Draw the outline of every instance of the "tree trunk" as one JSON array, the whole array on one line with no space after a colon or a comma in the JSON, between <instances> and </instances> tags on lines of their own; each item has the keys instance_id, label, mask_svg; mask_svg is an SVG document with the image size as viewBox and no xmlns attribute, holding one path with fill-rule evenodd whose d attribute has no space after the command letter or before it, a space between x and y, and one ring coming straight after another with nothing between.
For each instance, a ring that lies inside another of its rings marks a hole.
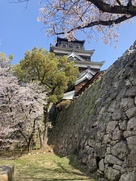
<instances>
[{"instance_id":1,"label":"tree trunk","mask_svg":"<svg viewBox=\"0 0 136 181\"><path fill-rule=\"evenodd\" d=\"M45 149L48 141L48 108L45 108L44 106L44 124L43 137L42 145L42 149Z\"/></svg>"},{"instance_id":2,"label":"tree trunk","mask_svg":"<svg viewBox=\"0 0 136 181\"><path fill-rule=\"evenodd\" d=\"M35 132L36 118L35 118L33 123L32 130L32 131L28 138L27 137L23 132L23 130L19 129L21 130L19 130L21 134L24 138L27 144L27 147L29 154L32 150L32 140L34 136Z\"/></svg>"},{"instance_id":3,"label":"tree trunk","mask_svg":"<svg viewBox=\"0 0 136 181\"><path fill-rule=\"evenodd\" d=\"M28 153L31 153L32 149L31 140L29 140L27 145L28 149Z\"/></svg>"},{"instance_id":4,"label":"tree trunk","mask_svg":"<svg viewBox=\"0 0 136 181\"><path fill-rule=\"evenodd\" d=\"M35 132L36 118L35 118L33 123L33 127L31 128L33 128L31 133L28 139L28 148L29 154L32 150L32 142Z\"/></svg>"},{"instance_id":5,"label":"tree trunk","mask_svg":"<svg viewBox=\"0 0 136 181\"><path fill-rule=\"evenodd\" d=\"M38 131L39 139L40 149L41 149L43 144L42 143L42 132L40 128L39 127L38 125Z\"/></svg>"}]
</instances>

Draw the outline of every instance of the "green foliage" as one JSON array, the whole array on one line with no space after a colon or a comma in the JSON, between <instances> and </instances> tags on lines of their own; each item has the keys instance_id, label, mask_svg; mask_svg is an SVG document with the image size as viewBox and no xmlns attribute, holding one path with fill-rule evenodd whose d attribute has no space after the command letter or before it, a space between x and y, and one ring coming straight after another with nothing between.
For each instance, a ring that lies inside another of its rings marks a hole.
<instances>
[{"instance_id":1,"label":"green foliage","mask_svg":"<svg viewBox=\"0 0 136 181\"><path fill-rule=\"evenodd\" d=\"M3 68L6 66L7 67L8 67L10 63L13 59L14 56L11 54L10 53L9 57L5 56L7 55L2 52L0 52L0 67Z\"/></svg>"},{"instance_id":2,"label":"green foliage","mask_svg":"<svg viewBox=\"0 0 136 181\"><path fill-rule=\"evenodd\" d=\"M64 56L58 56L60 57L55 56L55 54L49 52L43 49L39 49L35 47L31 50L33 51L28 51L25 53L25 57L20 61L20 63L14 66L14 70L13 72L15 76L17 76L20 81L21 82L26 83L30 81L38 81L43 85L44 85L46 90L48 93L48 104L51 102L56 103L60 101L63 96L64 92L68 89L69 86L73 85L76 79L76 77L78 73L78 69L75 67L73 62L68 62L66 57Z\"/></svg>"}]
</instances>

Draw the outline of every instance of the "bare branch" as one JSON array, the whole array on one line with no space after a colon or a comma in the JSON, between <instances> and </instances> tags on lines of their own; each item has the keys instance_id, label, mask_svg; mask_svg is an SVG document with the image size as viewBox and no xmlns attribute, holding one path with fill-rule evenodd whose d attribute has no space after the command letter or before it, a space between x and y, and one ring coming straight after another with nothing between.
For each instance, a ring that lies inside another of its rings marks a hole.
<instances>
[{"instance_id":1,"label":"bare branch","mask_svg":"<svg viewBox=\"0 0 136 181\"><path fill-rule=\"evenodd\" d=\"M76 27L76 29L80 30L85 28L89 28L97 25L110 26L115 26L113 25L118 24L133 17L134 16L129 16L129 17L125 15L121 17L114 20L104 21L96 21L92 22L85 26L84 27L80 26ZM64 32L57 33L57 32L54 34L59 35L64 34ZM75 30L73 29L70 30L66 33L69 33Z\"/></svg>"},{"instance_id":2,"label":"bare branch","mask_svg":"<svg viewBox=\"0 0 136 181\"><path fill-rule=\"evenodd\" d=\"M110 4L108 4L104 2L101 0L87 0L90 2L94 4L97 8L103 12L105 12L117 14L128 14L135 15L136 17L136 6L133 6L132 4L130 5L129 3L129 7L127 4L127 6L119 5L121 6L113 5L113 6ZM128 2L131 3L131 0Z\"/></svg>"},{"instance_id":3,"label":"bare branch","mask_svg":"<svg viewBox=\"0 0 136 181\"><path fill-rule=\"evenodd\" d=\"M132 6L132 0L129 0L127 5L130 6Z\"/></svg>"},{"instance_id":4,"label":"bare branch","mask_svg":"<svg viewBox=\"0 0 136 181\"><path fill-rule=\"evenodd\" d=\"M9 0L9 3L16 3L14 4L23 3L27 3L25 5L25 9L27 9L28 4L30 0Z\"/></svg>"},{"instance_id":5,"label":"bare branch","mask_svg":"<svg viewBox=\"0 0 136 181\"><path fill-rule=\"evenodd\" d=\"M19 3L28 2L30 0L9 0L9 2L14 3Z\"/></svg>"},{"instance_id":6,"label":"bare branch","mask_svg":"<svg viewBox=\"0 0 136 181\"><path fill-rule=\"evenodd\" d=\"M117 3L121 6L122 5L120 1L121 0L116 0Z\"/></svg>"}]
</instances>

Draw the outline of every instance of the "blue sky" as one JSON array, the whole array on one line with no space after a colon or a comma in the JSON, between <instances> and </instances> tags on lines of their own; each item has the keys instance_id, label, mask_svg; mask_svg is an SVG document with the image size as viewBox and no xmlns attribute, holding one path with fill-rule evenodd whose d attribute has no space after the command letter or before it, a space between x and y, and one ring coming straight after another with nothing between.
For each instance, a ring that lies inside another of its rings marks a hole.
<instances>
[{"instance_id":1,"label":"blue sky","mask_svg":"<svg viewBox=\"0 0 136 181\"><path fill-rule=\"evenodd\" d=\"M24 53L28 50L31 50L35 46L39 48L44 48L49 51L50 43L54 44L54 38L47 38L45 34L44 26L43 26L42 22L37 22L37 18L39 13L39 9L38 0L31 0L27 5L27 9L25 3L16 3L18 4L9 3L9 0L0 0L0 5L1 9L0 14L0 37L1 39L0 52L6 53L7 57L10 53L14 55L13 65L17 63L24 57ZM133 43L136 39L136 17L133 24L122 24L118 32L120 35L118 39L119 41L117 45L119 47L116 49L108 45L106 45L100 41L96 43L94 40L90 40L90 43L86 42L84 47L88 50L95 49L95 53L92 57L92 61L106 61L101 70L106 69L124 53ZM76 38L83 40L85 37L81 34Z\"/></svg>"}]
</instances>

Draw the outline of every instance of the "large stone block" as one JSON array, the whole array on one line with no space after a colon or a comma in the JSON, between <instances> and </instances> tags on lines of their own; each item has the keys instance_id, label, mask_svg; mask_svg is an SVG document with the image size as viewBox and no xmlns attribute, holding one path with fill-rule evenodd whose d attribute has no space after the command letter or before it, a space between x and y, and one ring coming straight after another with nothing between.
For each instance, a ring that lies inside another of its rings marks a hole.
<instances>
[{"instance_id":1,"label":"large stone block","mask_svg":"<svg viewBox=\"0 0 136 181\"><path fill-rule=\"evenodd\" d=\"M118 123L117 121L112 121L107 124L107 128L106 132L108 133L113 132L115 128Z\"/></svg>"},{"instance_id":2,"label":"large stone block","mask_svg":"<svg viewBox=\"0 0 136 181\"><path fill-rule=\"evenodd\" d=\"M114 164L118 165L122 165L122 161L115 157L116 156L110 155L106 155L105 158L104 162L107 164L114 165Z\"/></svg>"},{"instance_id":3,"label":"large stone block","mask_svg":"<svg viewBox=\"0 0 136 181\"><path fill-rule=\"evenodd\" d=\"M132 149L136 149L136 136L131 136L133 137L128 137L127 140L128 146L132 151Z\"/></svg>"},{"instance_id":4,"label":"large stone block","mask_svg":"<svg viewBox=\"0 0 136 181\"><path fill-rule=\"evenodd\" d=\"M122 142L119 142L112 147L111 146L111 151L112 155L113 155L118 158L122 160L123 158L124 160L128 153L127 145L125 141L120 141Z\"/></svg>"},{"instance_id":5,"label":"large stone block","mask_svg":"<svg viewBox=\"0 0 136 181\"><path fill-rule=\"evenodd\" d=\"M120 181L136 181L136 172L129 172L122 174L119 180Z\"/></svg>"},{"instance_id":6,"label":"large stone block","mask_svg":"<svg viewBox=\"0 0 136 181\"><path fill-rule=\"evenodd\" d=\"M108 180L111 181L118 181L120 177L120 171L112 168L113 167L108 167L105 171L105 175Z\"/></svg>"},{"instance_id":7,"label":"large stone block","mask_svg":"<svg viewBox=\"0 0 136 181\"><path fill-rule=\"evenodd\" d=\"M0 166L0 181L13 181L14 167L14 165L9 165L5 166Z\"/></svg>"},{"instance_id":8,"label":"large stone block","mask_svg":"<svg viewBox=\"0 0 136 181\"><path fill-rule=\"evenodd\" d=\"M128 131L134 131L132 130L136 131L136 116L132 118L131 118L128 123L127 128ZM135 109L135 116L136 114L136 107Z\"/></svg>"}]
</instances>

